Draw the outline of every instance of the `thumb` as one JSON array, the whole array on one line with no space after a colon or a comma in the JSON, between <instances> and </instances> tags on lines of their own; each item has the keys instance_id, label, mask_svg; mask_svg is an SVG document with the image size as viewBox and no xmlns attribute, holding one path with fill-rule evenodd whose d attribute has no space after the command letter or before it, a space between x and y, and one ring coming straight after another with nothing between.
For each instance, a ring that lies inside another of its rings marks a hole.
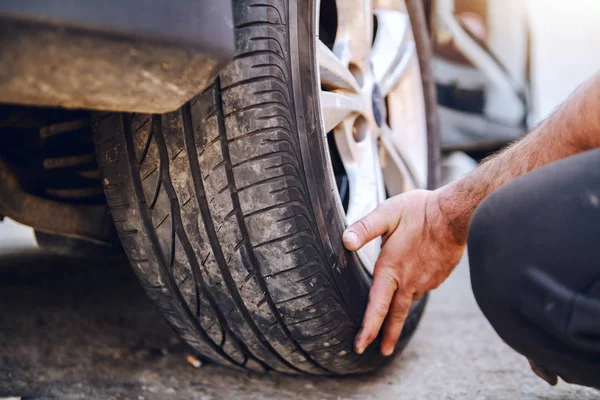
<instances>
[{"instance_id":1,"label":"thumb","mask_svg":"<svg viewBox=\"0 0 600 400\"><path fill-rule=\"evenodd\" d=\"M390 223L392 219L380 206L365 217L350 226L344 233L342 239L346 248L351 251L356 251L363 247L367 243L374 239L387 233L390 229Z\"/></svg>"}]
</instances>

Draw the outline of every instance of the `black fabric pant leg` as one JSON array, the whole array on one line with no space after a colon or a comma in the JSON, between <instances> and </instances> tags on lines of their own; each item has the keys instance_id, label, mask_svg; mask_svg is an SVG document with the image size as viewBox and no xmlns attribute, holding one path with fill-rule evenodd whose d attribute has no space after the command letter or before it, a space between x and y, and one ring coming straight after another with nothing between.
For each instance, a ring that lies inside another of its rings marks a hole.
<instances>
[{"instance_id":1,"label":"black fabric pant leg","mask_svg":"<svg viewBox=\"0 0 600 400\"><path fill-rule=\"evenodd\" d=\"M600 388L600 150L594 150L556 162L527 174L501 187L487 198L477 209L470 223L468 246L473 291L480 307L499 335L515 350L569 381Z\"/></svg>"}]
</instances>

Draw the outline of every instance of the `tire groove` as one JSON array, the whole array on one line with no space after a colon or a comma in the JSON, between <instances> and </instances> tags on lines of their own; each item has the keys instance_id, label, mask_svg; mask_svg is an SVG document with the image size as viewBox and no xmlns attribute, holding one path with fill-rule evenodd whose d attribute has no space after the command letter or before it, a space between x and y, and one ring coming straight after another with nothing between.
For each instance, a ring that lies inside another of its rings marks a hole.
<instances>
[{"instance_id":1,"label":"tire groove","mask_svg":"<svg viewBox=\"0 0 600 400\"><path fill-rule=\"evenodd\" d=\"M307 341L312 341L322 336L325 336L332 333L339 329L339 326L335 326L335 327L331 329L313 336L308 336L298 340L302 342ZM340 332L344 332L345 330L349 330L354 331L352 329L347 327L341 330L340 331ZM330 321L330 322L322 326L326 326L337 321Z\"/></svg>"},{"instance_id":2,"label":"tire groove","mask_svg":"<svg viewBox=\"0 0 600 400\"><path fill-rule=\"evenodd\" d=\"M247 39L250 41L267 40L274 41L278 45L282 55L283 54L284 54L283 46L281 44L276 38L265 36L254 36Z\"/></svg>"},{"instance_id":3,"label":"tire groove","mask_svg":"<svg viewBox=\"0 0 600 400\"><path fill-rule=\"evenodd\" d=\"M319 253L319 249L312 243L308 243L301 246L291 250L287 251L286 250L286 254L292 253L293 252L300 251L306 248L313 248L317 254L321 254Z\"/></svg>"},{"instance_id":4,"label":"tire groove","mask_svg":"<svg viewBox=\"0 0 600 400\"><path fill-rule=\"evenodd\" d=\"M244 215L245 219L261 213L275 209L287 206L295 205L302 208L306 211L306 208L305 203L299 200L289 200L291 201L286 201L281 203L256 210Z\"/></svg>"},{"instance_id":5,"label":"tire groove","mask_svg":"<svg viewBox=\"0 0 600 400\"><path fill-rule=\"evenodd\" d=\"M304 201L306 201L306 195L305 195L302 190L304 188L300 186L295 184L290 184L290 185L283 188L277 189L276 189L269 191L269 194L275 195L276 194L286 192L291 192L292 189L298 191L301 195Z\"/></svg>"},{"instance_id":6,"label":"tire groove","mask_svg":"<svg viewBox=\"0 0 600 400\"><path fill-rule=\"evenodd\" d=\"M289 143L295 151L297 144L294 143L288 139L280 138L275 139L269 138L268 139L264 139L262 144L267 143L280 143L282 142ZM288 151L284 150L279 150L275 153L280 152L286 152L291 154L293 154ZM294 153L293 153L297 160L298 154Z\"/></svg>"},{"instance_id":7,"label":"tire groove","mask_svg":"<svg viewBox=\"0 0 600 400\"><path fill-rule=\"evenodd\" d=\"M242 60L247 58L251 58L258 55L274 55L280 60L285 63L285 59L284 59L283 55L274 50L268 49L262 49L258 50L252 50L242 53L235 55L233 59L236 60ZM229 86L224 86L223 89L229 88Z\"/></svg>"},{"instance_id":8,"label":"tire groove","mask_svg":"<svg viewBox=\"0 0 600 400\"><path fill-rule=\"evenodd\" d=\"M256 3L252 4L249 4L248 7L253 7L251 8L259 7L263 7L275 10L277 12L279 19L279 20L282 24L283 22L284 21L280 12L278 8L270 4L264 3Z\"/></svg>"},{"instance_id":9,"label":"tire groove","mask_svg":"<svg viewBox=\"0 0 600 400\"><path fill-rule=\"evenodd\" d=\"M303 234L307 232L312 233L312 229L307 228L287 235L281 236L275 239L265 241L257 244L252 247L255 249L261 247L291 238L295 236Z\"/></svg>"},{"instance_id":10,"label":"tire groove","mask_svg":"<svg viewBox=\"0 0 600 400\"><path fill-rule=\"evenodd\" d=\"M293 163L287 162L281 162L283 163L271 166L265 168L266 171L277 168L286 166L287 165L293 167L296 172L296 174L298 177L298 179L302 179L300 177L300 173L297 166Z\"/></svg>"},{"instance_id":11,"label":"tire groove","mask_svg":"<svg viewBox=\"0 0 600 400\"><path fill-rule=\"evenodd\" d=\"M318 275L322 275L327 281L329 280L326 276L323 271L318 271L308 276L297 281L294 283L299 283L304 282L317 276Z\"/></svg>"},{"instance_id":12,"label":"tire groove","mask_svg":"<svg viewBox=\"0 0 600 400\"><path fill-rule=\"evenodd\" d=\"M299 217L303 217L303 218L310 226L311 222L305 215L300 213L301 214L290 215L292 216L285 217L275 220L276 223L284 222L295 219L295 218Z\"/></svg>"},{"instance_id":13,"label":"tire groove","mask_svg":"<svg viewBox=\"0 0 600 400\"><path fill-rule=\"evenodd\" d=\"M287 173L275 176L269 178L254 182L243 187L237 188L238 193L264 184L271 183L281 180L284 180L285 183L287 179L293 178L291 179L297 179L298 177L296 174ZM298 187L297 185L292 187ZM303 196L304 198L304 193Z\"/></svg>"},{"instance_id":14,"label":"tire groove","mask_svg":"<svg viewBox=\"0 0 600 400\"><path fill-rule=\"evenodd\" d=\"M251 66L251 69L256 69L264 67L274 67L280 70L284 77L285 75L286 77L286 72L279 64L267 62L268 63L263 63L255 64Z\"/></svg>"},{"instance_id":15,"label":"tire groove","mask_svg":"<svg viewBox=\"0 0 600 400\"><path fill-rule=\"evenodd\" d=\"M152 141L153 133L152 129L151 129L146 143L145 144L142 154L138 163L141 166L145 160ZM150 117L143 125L138 128L138 130L145 126L151 119Z\"/></svg>"},{"instance_id":16,"label":"tire groove","mask_svg":"<svg viewBox=\"0 0 600 400\"><path fill-rule=\"evenodd\" d=\"M342 312L335 310L332 311L327 311L321 314L314 316L301 320L292 322L287 324L289 326L293 326L295 325L304 323L315 320L320 319L325 316L330 314L341 313Z\"/></svg>"},{"instance_id":17,"label":"tire groove","mask_svg":"<svg viewBox=\"0 0 600 400\"><path fill-rule=\"evenodd\" d=\"M280 275L297 270L313 265L318 266L319 264L315 261L317 260L310 260L307 262L284 270L278 271L276 272L265 276L265 280L267 278L274 278ZM316 272L320 274L320 271Z\"/></svg>"},{"instance_id":18,"label":"tire groove","mask_svg":"<svg viewBox=\"0 0 600 400\"><path fill-rule=\"evenodd\" d=\"M230 142L234 142L252 137L261 133L278 132L284 130L288 133L290 132L289 127L278 125L279 126L275 126L266 128L260 128L243 134L227 140Z\"/></svg>"},{"instance_id":19,"label":"tire groove","mask_svg":"<svg viewBox=\"0 0 600 400\"><path fill-rule=\"evenodd\" d=\"M288 302L300 299L313 295L314 295L326 290L324 288L320 288L316 291L311 293L307 293L290 298L276 303L276 304L281 305L279 304L284 304Z\"/></svg>"},{"instance_id":20,"label":"tire groove","mask_svg":"<svg viewBox=\"0 0 600 400\"><path fill-rule=\"evenodd\" d=\"M250 22L246 22L238 24L235 24L234 27L236 29L240 29L248 27L257 26L269 26L274 27L278 26L282 27L285 26L281 23L277 23L265 21L252 21Z\"/></svg>"},{"instance_id":21,"label":"tire groove","mask_svg":"<svg viewBox=\"0 0 600 400\"><path fill-rule=\"evenodd\" d=\"M286 150L278 150L278 151L271 153L262 154L254 157L247 158L235 164L232 164L232 169L255 161L267 159L275 157L281 157L282 155L281 153L285 154L290 155L293 160L296 156L296 154L290 151ZM292 143L286 140L280 140L290 144Z\"/></svg>"},{"instance_id":22,"label":"tire groove","mask_svg":"<svg viewBox=\"0 0 600 400\"><path fill-rule=\"evenodd\" d=\"M238 87L243 86L248 84L265 82L266 81L271 83L275 80L284 85L288 85L282 78L272 75L260 75L262 76L249 77L243 80L235 82L236 83L231 84L224 89L223 88L223 93L228 92ZM286 101L290 102L289 95L285 93L280 91L280 92L284 97ZM273 88L268 90L274 90Z\"/></svg>"},{"instance_id":23,"label":"tire groove","mask_svg":"<svg viewBox=\"0 0 600 400\"><path fill-rule=\"evenodd\" d=\"M167 214L159 223L156 227L153 228L156 230L167 220L167 219L170 215L171 214Z\"/></svg>"},{"instance_id":24,"label":"tire groove","mask_svg":"<svg viewBox=\"0 0 600 400\"><path fill-rule=\"evenodd\" d=\"M273 105L279 105L284 107L288 107L288 105L279 101L271 100L272 101L268 101L256 103L249 106L241 107L234 110L228 113L223 115L226 118L237 113L250 110L257 109L257 107L260 111L264 106Z\"/></svg>"},{"instance_id":25,"label":"tire groove","mask_svg":"<svg viewBox=\"0 0 600 400\"><path fill-rule=\"evenodd\" d=\"M283 95L287 100L288 96L285 92L282 91L282 90L275 88L277 89L269 89L259 90L252 93L255 95L267 94L274 93L279 93Z\"/></svg>"},{"instance_id":26,"label":"tire groove","mask_svg":"<svg viewBox=\"0 0 600 400\"><path fill-rule=\"evenodd\" d=\"M158 199L160 193L160 189L162 185L162 177L159 173L159 176L155 192L152 199L150 205L149 203L149 208L152 210L155 206Z\"/></svg>"},{"instance_id":27,"label":"tire groove","mask_svg":"<svg viewBox=\"0 0 600 400\"><path fill-rule=\"evenodd\" d=\"M171 215L171 240L170 255L169 266L171 270L171 274L173 274L175 265L176 256L175 252L176 248L177 228L176 224L176 220L173 215L173 210L174 206L171 198L171 210L172 208ZM166 191L166 185L165 188ZM168 195L168 190L167 193Z\"/></svg>"}]
</instances>

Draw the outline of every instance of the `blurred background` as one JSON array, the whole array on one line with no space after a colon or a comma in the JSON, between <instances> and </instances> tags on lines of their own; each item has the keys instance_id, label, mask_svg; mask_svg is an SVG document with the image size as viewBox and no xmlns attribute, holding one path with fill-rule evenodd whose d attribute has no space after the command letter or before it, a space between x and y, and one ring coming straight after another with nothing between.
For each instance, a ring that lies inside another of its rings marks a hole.
<instances>
[{"instance_id":1,"label":"blurred background","mask_svg":"<svg viewBox=\"0 0 600 400\"><path fill-rule=\"evenodd\" d=\"M521 136L544 118L570 94L578 85L596 72L600 63L600 54L595 50L600 42L600 26L598 22L600 3L596 0L580 0L568 2L555 0L438 0L431 3L434 36L436 40L434 64L442 124L443 146L445 151L463 150L478 158Z\"/></svg>"}]
</instances>

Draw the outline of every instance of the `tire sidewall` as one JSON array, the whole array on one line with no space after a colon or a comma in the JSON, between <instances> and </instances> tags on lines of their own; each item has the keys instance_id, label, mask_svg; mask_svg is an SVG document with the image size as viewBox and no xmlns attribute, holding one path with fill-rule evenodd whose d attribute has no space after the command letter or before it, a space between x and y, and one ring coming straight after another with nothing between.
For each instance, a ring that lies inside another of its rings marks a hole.
<instances>
[{"instance_id":1,"label":"tire sidewall","mask_svg":"<svg viewBox=\"0 0 600 400\"><path fill-rule=\"evenodd\" d=\"M296 2L289 1L289 24L290 52L296 120L303 161L314 217L320 232L326 255L338 288L346 304L348 311L360 327L368 299L372 278L366 271L356 254L345 249L341 240L342 234L346 226L343 208L340 201L335 181L329 171L331 163L326 136L323 131L320 107L320 88L318 70L316 34L318 23L315 18L317 4L316 0L300 0ZM428 144L428 185L431 190L439 185L440 154L440 144L436 110L435 85L430 76L431 48L422 5L419 0L407 0L411 23L413 27L423 82L427 116ZM414 303L411 312L417 323L426 301L425 297ZM402 339L408 339L415 327L406 327ZM400 348L407 343L399 343Z\"/></svg>"}]
</instances>

